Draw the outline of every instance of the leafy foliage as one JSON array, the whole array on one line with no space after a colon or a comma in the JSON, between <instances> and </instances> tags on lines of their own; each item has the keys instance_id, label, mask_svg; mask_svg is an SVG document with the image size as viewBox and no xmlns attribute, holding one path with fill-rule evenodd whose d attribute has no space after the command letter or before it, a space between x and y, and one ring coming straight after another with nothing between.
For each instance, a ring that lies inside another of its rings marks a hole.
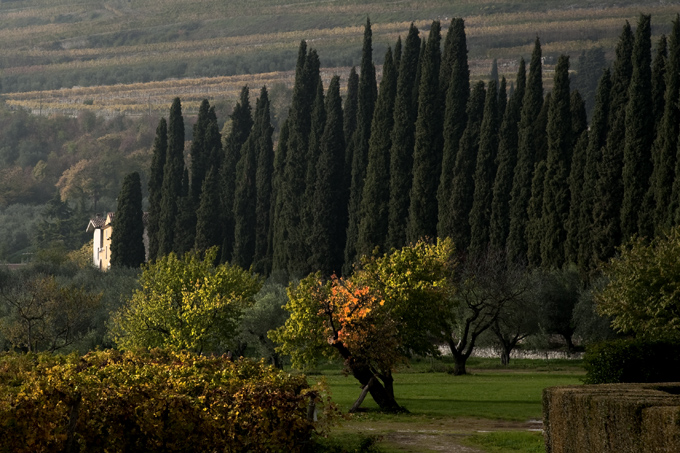
<instances>
[{"instance_id":1,"label":"leafy foliage","mask_svg":"<svg viewBox=\"0 0 680 453\"><path fill-rule=\"evenodd\" d=\"M611 260L604 268L604 273L609 279L609 283L600 291L595 294L600 314L614 317L611 324L616 331L624 333L631 333L639 337L657 339L680 339L680 309L678 295L680 291L680 263L678 259L680 252L680 228L675 227L665 237L657 237L649 243L640 238L635 238L620 249L620 256Z\"/></svg>"},{"instance_id":2,"label":"leafy foliage","mask_svg":"<svg viewBox=\"0 0 680 453\"><path fill-rule=\"evenodd\" d=\"M244 309L253 304L253 297L261 287L260 281L248 272L238 267L227 264L214 265L218 249L212 248L206 252L202 261L197 253L189 253L180 258L172 253L145 267L140 278L141 288L132 297L112 318L111 333L116 344L123 349L164 347L174 350L184 350L213 352L224 351L237 333L238 321Z\"/></svg>"},{"instance_id":3,"label":"leafy foliage","mask_svg":"<svg viewBox=\"0 0 680 453\"><path fill-rule=\"evenodd\" d=\"M587 373L584 383L593 384L631 382L675 382L680 371L680 344L666 340L620 339L596 344L588 349L584 358L584 363Z\"/></svg>"},{"instance_id":4,"label":"leafy foliage","mask_svg":"<svg viewBox=\"0 0 680 453\"><path fill-rule=\"evenodd\" d=\"M155 349L148 353L105 351L91 352L85 356L5 355L2 359L0 434L3 438L2 451L24 452L43 451L146 451L151 452L184 451L250 451L254 452L301 451L316 427L322 428L323 422L315 424L306 416L309 402L322 403L319 391L310 388L304 376L291 376L261 363L244 360L233 363L223 356L206 357L184 352L177 353Z\"/></svg>"}]
</instances>

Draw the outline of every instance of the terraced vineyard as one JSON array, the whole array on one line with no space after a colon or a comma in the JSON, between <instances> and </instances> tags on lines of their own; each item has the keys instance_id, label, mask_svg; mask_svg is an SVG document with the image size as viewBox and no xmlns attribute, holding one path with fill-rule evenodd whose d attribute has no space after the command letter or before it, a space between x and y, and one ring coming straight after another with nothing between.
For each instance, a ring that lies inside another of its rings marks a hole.
<instances>
[{"instance_id":1,"label":"terraced vineyard","mask_svg":"<svg viewBox=\"0 0 680 453\"><path fill-rule=\"evenodd\" d=\"M290 87L298 43L304 39L317 50L329 77L336 72L342 76L359 61L363 26L366 16L373 22L374 57L379 66L386 47L406 32L411 21L426 32L432 20L441 20L445 29L452 17L465 17L473 77L485 78L493 58L498 58L501 72L514 77L518 56L528 57L535 37L540 36L548 66L559 53L568 53L574 61L581 51L601 46L611 59L615 40L625 19L635 23L640 12L652 14L655 36L667 32L680 4L678 0L662 1L622 0L611 6L606 1L578 0L568 3L551 0L432 0L422 1L338 0L314 1L268 0L235 1L213 0L106 0L6 0L0 3L0 82L8 104L43 114L57 112L72 114L90 109L107 115L121 113L142 115L151 111L166 111L173 96L180 95L190 111L204 97L232 102L242 84ZM546 70L546 83L552 75Z\"/></svg>"}]
</instances>

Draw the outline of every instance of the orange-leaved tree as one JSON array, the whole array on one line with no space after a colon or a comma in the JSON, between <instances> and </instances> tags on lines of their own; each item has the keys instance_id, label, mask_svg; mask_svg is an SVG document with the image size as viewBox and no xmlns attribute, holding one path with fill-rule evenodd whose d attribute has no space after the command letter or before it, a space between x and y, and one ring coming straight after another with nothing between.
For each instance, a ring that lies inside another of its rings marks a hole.
<instances>
[{"instance_id":1,"label":"orange-leaved tree","mask_svg":"<svg viewBox=\"0 0 680 453\"><path fill-rule=\"evenodd\" d=\"M368 391L382 410L391 411L403 410L394 397L392 372L399 363L406 362L412 354L437 354L436 339L440 334L442 320L451 316L454 301L452 280L455 263L453 257L454 248L450 239L431 243L421 241L380 257L365 258L352 276L347 278L333 277L325 282L318 273L309 276L288 288L289 301L285 307L291 316L283 326L269 334L279 344L278 351L291 356L293 366L300 368L314 365L320 356L340 356L349 372L360 382L364 390L355 405L356 409Z\"/></svg>"}]
</instances>

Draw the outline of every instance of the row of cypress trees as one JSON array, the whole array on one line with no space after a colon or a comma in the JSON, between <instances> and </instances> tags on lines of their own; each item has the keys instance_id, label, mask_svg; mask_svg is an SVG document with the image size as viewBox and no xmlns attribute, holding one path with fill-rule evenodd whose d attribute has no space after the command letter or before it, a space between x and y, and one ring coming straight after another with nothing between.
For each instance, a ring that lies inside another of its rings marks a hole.
<instances>
[{"instance_id":1,"label":"row of cypress trees","mask_svg":"<svg viewBox=\"0 0 680 453\"><path fill-rule=\"evenodd\" d=\"M505 78L471 84L463 19L453 18L442 47L440 22L433 22L426 40L412 24L406 37L387 50L379 90L372 55L371 23L366 21L360 70L351 69L343 108L337 75L324 90L316 51L300 44L291 106L274 153L267 91L263 87L252 115L246 86L231 116L231 130L222 144L213 108L203 101L191 144L191 173L183 166L184 131L179 98L174 101L167 124L163 119L158 126L149 186L150 205L149 216L150 258L218 245L225 260L266 273L281 271L295 277L314 271L348 273L359 256L400 247L424 237L451 237L461 252L480 253L489 247L507 250L507 259L555 269L574 262L587 275L625 239L635 234L652 236L680 222L680 180L677 167L680 85L680 23L676 17L670 38L661 37L652 58L650 17L642 15L634 33L627 22L619 38L613 67L602 72L589 128L580 93L570 90L568 56L561 56L555 68L553 91L544 96L540 41L537 37L527 73L524 59L509 90Z\"/></svg>"}]
</instances>

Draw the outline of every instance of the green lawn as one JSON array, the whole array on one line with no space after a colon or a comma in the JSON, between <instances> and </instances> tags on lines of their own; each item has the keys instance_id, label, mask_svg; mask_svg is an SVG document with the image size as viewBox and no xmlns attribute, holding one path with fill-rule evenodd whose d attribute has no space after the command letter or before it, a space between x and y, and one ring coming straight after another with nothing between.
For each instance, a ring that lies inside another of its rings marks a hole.
<instances>
[{"instance_id":1,"label":"green lawn","mask_svg":"<svg viewBox=\"0 0 680 453\"><path fill-rule=\"evenodd\" d=\"M455 442L491 452L542 452L542 434L527 431L526 421L542 419L542 392L545 387L580 384L584 373L578 361L536 360L515 361L510 368L501 368L492 359L473 359L469 364L470 375L457 376L434 369L447 370L448 362L424 360L395 374L395 398L410 412L403 414L382 414L369 395L362 406L365 411L355 415L332 430L328 443L328 451L436 451L447 442ZM320 375L309 375L309 381L317 381L322 374L329 385L333 401L345 412L361 392L358 383L353 377L343 375L338 366L327 366L319 370ZM415 446L410 444L409 436L416 438Z\"/></svg>"}]
</instances>

